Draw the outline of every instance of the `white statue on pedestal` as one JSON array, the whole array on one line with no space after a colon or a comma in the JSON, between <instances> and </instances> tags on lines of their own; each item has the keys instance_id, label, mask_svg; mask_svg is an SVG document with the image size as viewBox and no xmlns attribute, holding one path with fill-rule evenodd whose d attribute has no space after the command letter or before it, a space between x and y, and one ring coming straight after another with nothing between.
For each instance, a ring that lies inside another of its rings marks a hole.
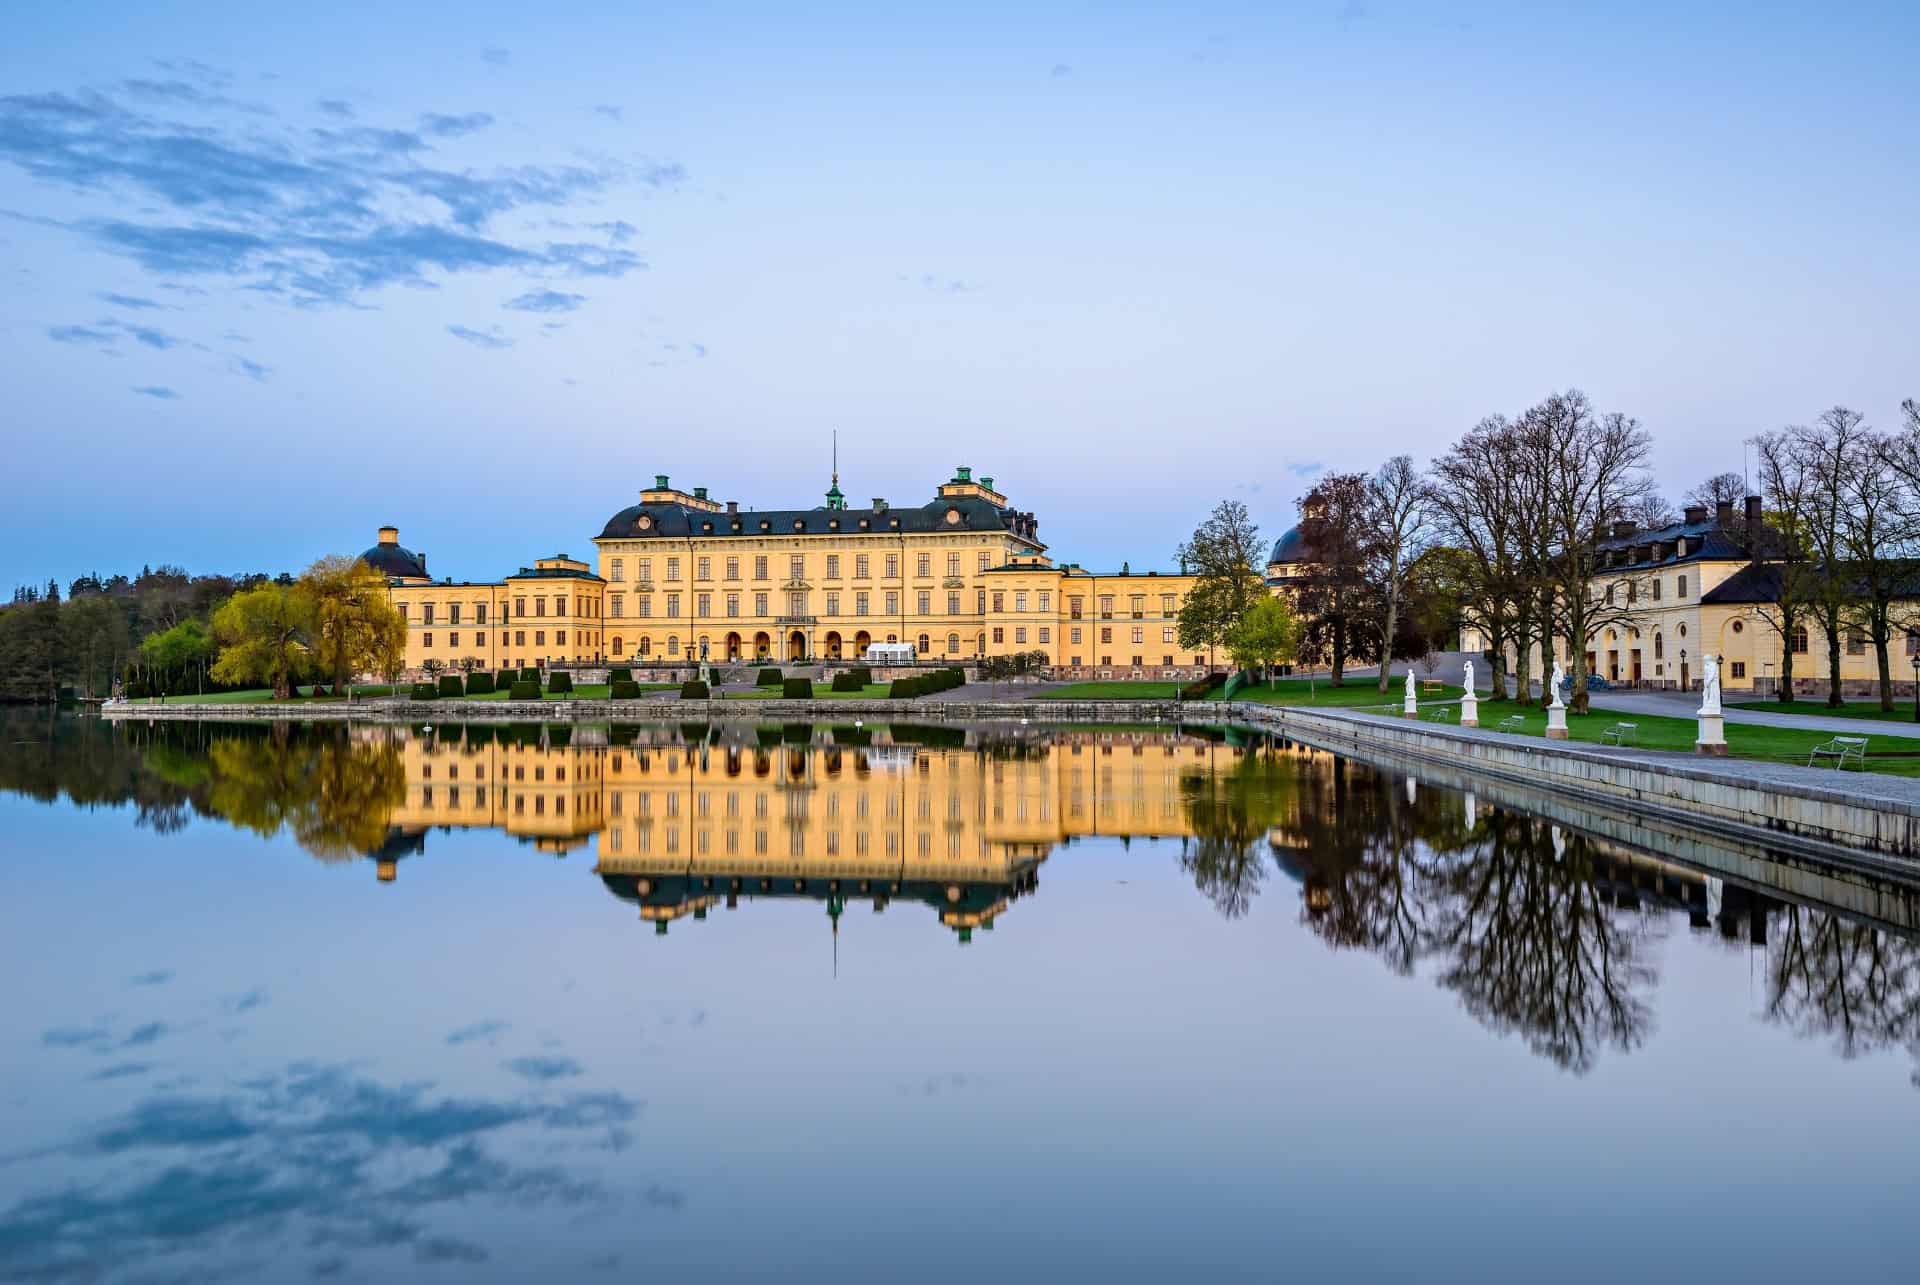
<instances>
[{"instance_id":1,"label":"white statue on pedestal","mask_svg":"<svg viewBox=\"0 0 1920 1285\"><path fill-rule=\"evenodd\" d=\"M1406 700L1410 702L1415 701L1415 677L1411 668L1406 671L1404 692Z\"/></svg>"},{"instance_id":2,"label":"white statue on pedestal","mask_svg":"<svg viewBox=\"0 0 1920 1285\"><path fill-rule=\"evenodd\" d=\"M1564 670L1560 661L1556 658L1552 669L1550 681L1550 708L1564 708L1561 691L1565 678Z\"/></svg>"},{"instance_id":3,"label":"white statue on pedestal","mask_svg":"<svg viewBox=\"0 0 1920 1285\"><path fill-rule=\"evenodd\" d=\"M1470 658L1464 662L1464 689L1468 696L1473 695L1475 686L1474 665Z\"/></svg>"},{"instance_id":4,"label":"white statue on pedestal","mask_svg":"<svg viewBox=\"0 0 1920 1285\"><path fill-rule=\"evenodd\" d=\"M1703 676L1702 703L1698 712L1702 715L1718 715L1722 713L1720 681L1719 658L1715 655L1710 653L1702 656Z\"/></svg>"}]
</instances>

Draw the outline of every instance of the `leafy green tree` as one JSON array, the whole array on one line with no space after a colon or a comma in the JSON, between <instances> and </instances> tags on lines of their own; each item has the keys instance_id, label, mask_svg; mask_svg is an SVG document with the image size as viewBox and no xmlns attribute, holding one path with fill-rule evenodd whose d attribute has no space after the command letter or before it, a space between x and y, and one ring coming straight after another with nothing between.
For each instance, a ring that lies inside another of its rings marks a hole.
<instances>
[{"instance_id":1,"label":"leafy green tree","mask_svg":"<svg viewBox=\"0 0 1920 1285\"><path fill-rule=\"evenodd\" d=\"M1255 569L1262 562L1257 529L1244 505L1235 500L1222 501L1176 552L1184 571L1196 577L1179 614L1178 639L1184 650L1223 647L1237 624L1257 603L1269 595L1263 579Z\"/></svg>"},{"instance_id":2,"label":"leafy green tree","mask_svg":"<svg viewBox=\"0 0 1920 1285\"><path fill-rule=\"evenodd\" d=\"M1300 634L1299 623L1287 601L1279 596L1270 596L1253 606L1228 635L1227 646L1234 663L1243 669L1266 668L1271 684L1275 668L1294 659Z\"/></svg>"},{"instance_id":3,"label":"leafy green tree","mask_svg":"<svg viewBox=\"0 0 1920 1285\"><path fill-rule=\"evenodd\" d=\"M334 693L348 692L354 675L365 672L389 673L404 653L407 625L390 600L385 578L356 557L332 556L317 560L299 579L297 587L311 603L313 658L320 671L331 675Z\"/></svg>"},{"instance_id":4,"label":"leafy green tree","mask_svg":"<svg viewBox=\"0 0 1920 1285\"><path fill-rule=\"evenodd\" d=\"M189 671L198 676L203 673L203 666L214 654L214 642L206 627L198 619L190 617L168 629L148 635L141 643L139 649L142 663L158 677L153 688L155 696L169 683L172 677Z\"/></svg>"},{"instance_id":5,"label":"leafy green tree","mask_svg":"<svg viewBox=\"0 0 1920 1285\"><path fill-rule=\"evenodd\" d=\"M238 684L257 682L270 686L276 700L289 700L295 680L311 665L310 641L315 624L312 598L300 587L267 582L234 595L212 615L213 632L222 649L210 672L218 682Z\"/></svg>"}]
</instances>

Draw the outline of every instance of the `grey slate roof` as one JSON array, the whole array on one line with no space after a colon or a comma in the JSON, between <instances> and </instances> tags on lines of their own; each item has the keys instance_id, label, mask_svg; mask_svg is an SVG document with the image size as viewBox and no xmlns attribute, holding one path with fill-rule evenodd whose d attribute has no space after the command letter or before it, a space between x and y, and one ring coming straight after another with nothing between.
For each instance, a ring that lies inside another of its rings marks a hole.
<instances>
[{"instance_id":1,"label":"grey slate roof","mask_svg":"<svg viewBox=\"0 0 1920 1285\"><path fill-rule=\"evenodd\" d=\"M928 533L947 531L1015 531L1012 509L1004 510L979 497L937 498L921 506L872 509L743 510L737 513L708 512L673 503L635 504L612 515L602 531L600 539L630 539L811 534L863 534ZM959 510L961 522L951 525L945 520L948 510ZM644 513L652 518L652 527L642 530L636 524Z\"/></svg>"}]
</instances>

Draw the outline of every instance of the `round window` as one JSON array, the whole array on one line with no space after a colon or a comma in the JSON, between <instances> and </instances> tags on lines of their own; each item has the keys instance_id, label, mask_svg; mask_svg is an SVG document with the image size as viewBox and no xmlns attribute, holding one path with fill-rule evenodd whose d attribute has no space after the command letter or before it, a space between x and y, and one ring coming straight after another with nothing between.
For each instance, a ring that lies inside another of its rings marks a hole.
<instances>
[{"instance_id":1,"label":"round window","mask_svg":"<svg viewBox=\"0 0 1920 1285\"><path fill-rule=\"evenodd\" d=\"M1743 632L1743 623L1739 621L1735 621L1732 625L1732 631L1736 634Z\"/></svg>"},{"instance_id":2,"label":"round window","mask_svg":"<svg viewBox=\"0 0 1920 1285\"><path fill-rule=\"evenodd\" d=\"M1684 638L1687 636L1687 628L1685 624L1682 624L1678 626L1677 632L1679 637Z\"/></svg>"},{"instance_id":3,"label":"round window","mask_svg":"<svg viewBox=\"0 0 1920 1285\"><path fill-rule=\"evenodd\" d=\"M948 525L957 525L962 521L962 516L959 510L955 509L949 509L945 516L945 520Z\"/></svg>"},{"instance_id":4,"label":"round window","mask_svg":"<svg viewBox=\"0 0 1920 1285\"><path fill-rule=\"evenodd\" d=\"M653 524L653 519L648 515L643 514L638 519L636 524L639 529L644 530L650 529Z\"/></svg>"}]
</instances>

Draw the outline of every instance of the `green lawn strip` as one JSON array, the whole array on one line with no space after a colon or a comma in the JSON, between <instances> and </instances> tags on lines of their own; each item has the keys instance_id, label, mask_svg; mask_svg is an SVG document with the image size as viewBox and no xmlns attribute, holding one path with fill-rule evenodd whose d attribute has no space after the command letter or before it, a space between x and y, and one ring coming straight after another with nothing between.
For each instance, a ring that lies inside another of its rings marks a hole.
<instances>
[{"instance_id":1,"label":"green lawn strip","mask_svg":"<svg viewBox=\"0 0 1920 1285\"><path fill-rule=\"evenodd\" d=\"M164 703L250 704L273 702L271 689L248 689L250 690L168 696L164 698ZM388 696L392 690L387 685L367 685L353 687L354 699ZM299 700L318 700L322 702L345 699L345 697L312 697L313 686L295 688ZM134 704L147 703L146 698L138 698Z\"/></svg>"},{"instance_id":2,"label":"green lawn strip","mask_svg":"<svg viewBox=\"0 0 1920 1285\"><path fill-rule=\"evenodd\" d=\"M1692 753L1697 733L1697 721L1692 719L1598 711L1585 715L1568 715L1569 740L1597 744L1604 733L1618 722L1630 722L1636 725L1635 748ZM1811 748L1832 739L1832 732L1727 723L1724 728L1731 758L1806 765ZM1547 716L1539 708L1519 712L1511 702L1482 702L1478 708L1482 729L1496 729L1501 720L1518 711L1525 721L1519 734L1543 738ZM1920 753L1912 757L1889 757L1874 752L1903 748L1903 743L1886 741L1875 744L1870 738L1867 765L1870 771L1901 775L1920 775Z\"/></svg>"},{"instance_id":3,"label":"green lawn strip","mask_svg":"<svg viewBox=\"0 0 1920 1285\"><path fill-rule=\"evenodd\" d=\"M816 699L843 699L886 698L890 691L890 684L869 684L856 691L833 691L829 683L814 683L812 696ZM756 687L745 691L720 693L721 698L729 700L773 700L783 698L780 687Z\"/></svg>"},{"instance_id":4,"label":"green lawn strip","mask_svg":"<svg viewBox=\"0 0 1920 1285\"><path fill-rule=\"evenodd\" d=\"M1882 711L1877 703L1851 702L1839 708L1830 708L1816 699L1803 699L1793 702L1727 703L1725 709L1811 717L1824 717L1911 723L1915 721L1911 703L1903 704L1897 700L1894 711Z\"/></svg>"},{"instance_id":5,"label":"green lawn strip","mask_svg":"<svg viewBox=\"0 0 1920 1285\"><path fill-rule=\"evenodd\" d=\"M1232 700L1276 705L1350 708L1389 707L1396 712L1403 710L1404 696L1403 679L1393 682L1384 697L1373 680L1354 680L1335 688L1322 680L1280 679L1270 686L1265 683L1250 684L1235 693ZM1463 694L1462 687L1450 685L1437 692L1419 692L1416 699L1422 706L1435 701L1458 701ZM1217 689L1208 699L1225 699Z\"/></svg>"}]
</instances>

